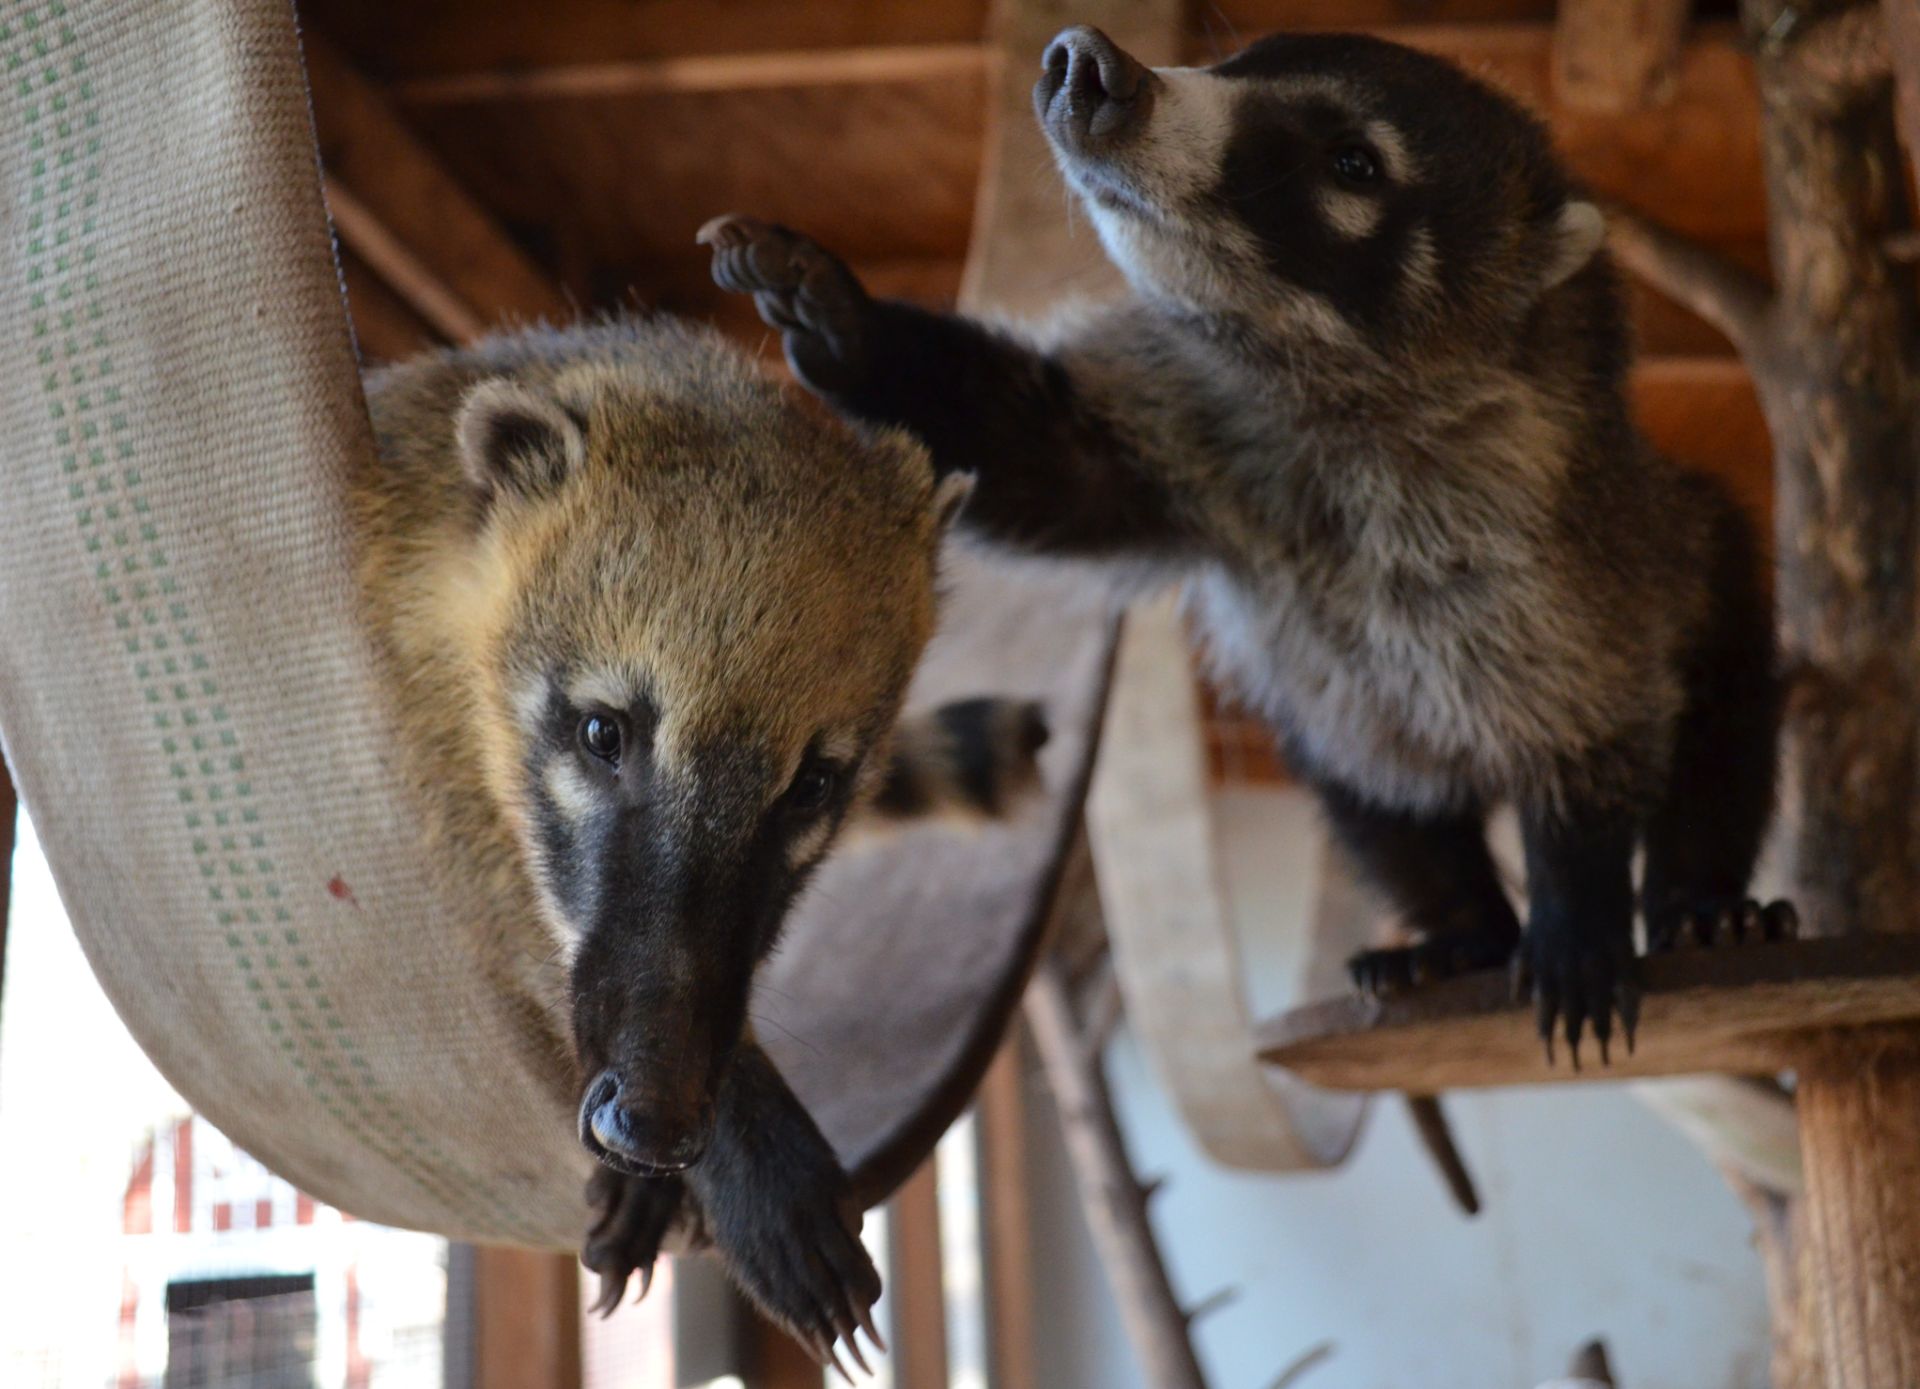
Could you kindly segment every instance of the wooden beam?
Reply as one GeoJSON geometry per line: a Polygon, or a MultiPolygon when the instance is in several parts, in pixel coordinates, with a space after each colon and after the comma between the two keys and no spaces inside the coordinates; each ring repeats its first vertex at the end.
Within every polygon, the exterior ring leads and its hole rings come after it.
{"type": "Polygon", "coordinates": [[[400,240],[381,218],[334,176],[325,178],[325,191],[329,212],[340,239],[435,330],[455,342],[470,341],[485,332],[487,321],[410,246],[400,240]]]}
{"type": "Polygon", "coordinates": [[[582,1389],[580,1267],[575,1256],[489,1246],[474,1250],[474,1342],[473,1389],[582,1389]]]}
{"type": "Polygon", "coordinates": [[[341,271],[357,346],[364,363],[398,362],[447,341],[355,253],[351,246],[342,245],[340,253],[341,271]]]}
{"type": "Polygon", "coordinates": [[[899,1389],[947,1389],[944,1277],[941,1250],[936,1161],[931,1155],[894,1195],[889,1206],[888,1236],[890,1245],[888,1298],[891,1311],[889,1334],[894,1380],[899,1389]]]}
{"type": "Polygon", "coordinates": [[[1614,114],[1667,103],[1674,95],[1681,50],[1692,7],[1691,0],[1560,0],[1554,27],[1553,70],[1556,97],[1571,108],[1586,112],[1614,114]]]}
{"type": "Polygon", "coordinates": [[[455,105],[511,99],[583,99],[678,93],[712,93],[762,89],[905,83],[979,74],[989,66],[991,52],[979,42],[703,55],[522,69],[503,69],[416,78],[394,85],[394,96],[413,106],[455,105]]]}
{"type": "Polygon", "coordinates": [[[472,72],[548,68],[582,63],[639,62],[735,53],[842,49],[865,45],[892,47],[977,42],[985,25],[987,0],[860,0],[856,3],[797,4],[790,0],[569,0],[564,4],[529,4],[524,0],[462,0],[458,3],[396,3],[392,0],[308,0],[301,14],[327,31],[370,72],[392,81],[472,72]]]}
{"type": "Polygon", "coordinates": [[[308,31],[303,40],[329,202],[343,239],[439,330],[456,339],[469,337],[494,319],[567,318],[571,308],[546,274],[525,255],[402,122],[384,95],[359,75],[321,35],[308,31]]]}

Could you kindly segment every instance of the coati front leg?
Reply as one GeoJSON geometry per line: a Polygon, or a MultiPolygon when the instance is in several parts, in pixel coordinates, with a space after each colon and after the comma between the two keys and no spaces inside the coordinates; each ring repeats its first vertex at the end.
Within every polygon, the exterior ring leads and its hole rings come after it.
{"type": "Polygon", "coordinates": [[[1099,554],[1165,542],[1177,528],[1164,486],[1138,465],[1130,443],[1078,385],[1063,363],[969,319],[870,297],[844,263],[813,241],[788,229],[739,216],[723,216],[703,226],[698,239],[713,249],[713,277],[722,288],[751,295],[764,321],[781,331],[788,363],[804,382],[843,413],[872,422],[906,427],[929,447],[937,472],[974,472],[981,483],[967,503],[968,526],[998,539],[1055,554],[1099,554]]]}
{"type": "Polygon", "coordinates": [[[1507,965],[1520,938],[1519,922],[1487,847],[1483,812],[1476,807],[1448,814],[1418,816],[1374,806],[1344,787],[1325,785],[1319,794],[1331,828],[1364,877],[1385,893],[1419,941],[1410,947],[1360,951],[1348,961],[1356,986],[1367,992],[1384,993],[1468,970],[1507,965]]]}
{"type": "Polygon", "coordinates": [[[1579,1043],[1590,1022],[1605,1064],[1617,1011],[1630,1049],[1639,1011],[1638,965],[1633,940],[1632,856],[1638,829],[1636,816],[1624,803],[1583,792],[1565,791],[1550,804],[1521,806],[1521,818],[1529,902],[1526,929],[1516,961],[1517,984],[1531,987],[1539,1033],[1552,1063],[1556,1024],[1563,1028],[1575,1070],[1579,1065],[1579,1043]]]}
{"type": "Polygon", "coordinates": [[[1797,914],[1789,902],[1760,903],[1747,895],[1774,803],[1777,735],[1782,701],[1771,606],[1761,580],[1762,562],[1750,522],[1724,494],[1712,487],[1707,504],[1715,521],[1707,582],[1711,605],[1702,634],[1684,663],[1686,702],[1677,726],[1668,778],[1646,827],[1643,898],[1649,951],[1661,951],[1689,941],[1702,944],[1753,939],[1777,940],[1797,933],[1797,914]]]}
{"type": "Polygon", "coordinates": [[[641,1272],[643,1296],[662,1240],[692,1195],[696,1215],[729,1271],[759,1308],[824,1362],[833,1360],[835,1340],[843,1340],[857,1363],[861,1359],[853,1334],[859,1328],[878,1341],[870,1310],[881,1292],[881,1280],[858,1236],[862,1217],[834,1151],[764,1053],[750,1040],[742,1043],[721,1086],[712,1142],[700,1161],[678,1176],[651,1178],[602,1171],[591,1180],[587,1193],[597,1212],[581,1261],[603,1279],[595,1310],[609,1312],[619,1304],[633,1272],[641,1272]]]}

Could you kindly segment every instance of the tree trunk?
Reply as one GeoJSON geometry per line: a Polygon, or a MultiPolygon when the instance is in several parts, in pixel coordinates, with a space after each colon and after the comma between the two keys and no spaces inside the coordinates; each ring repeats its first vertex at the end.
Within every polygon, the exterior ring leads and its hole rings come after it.
{"type": "Polygon", "coordinates": [[[1793,29],[1830,22],[1843,5],[1809,18],[1810,5],[1794,6],[1797,23],[1783,19],[1784,0],[1745,0],[1744,17],[1757,51],[1776,293],[1766,342],[1754,366],[1775,449],[1777,589],[1782,640],[1793,690],[1785,759],[1795,895],[1813,934],[1913,930],[1920,887],[1920,841],[1915,835],[1916,759],[1915,695],[1916,411],[1912,353],[1915,335],[1911,273],[1886,259],[1883,241],[1910,224],[1888,83],[1830,85],[1796,63],[1793,29]]]}

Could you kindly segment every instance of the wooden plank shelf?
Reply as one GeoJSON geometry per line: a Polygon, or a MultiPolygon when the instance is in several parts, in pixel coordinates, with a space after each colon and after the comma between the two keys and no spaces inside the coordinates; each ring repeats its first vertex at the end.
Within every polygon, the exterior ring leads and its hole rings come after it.
{"type": "Polygon", "coordinates": [[[1603,1067],[1591,1037],[1582,1044],[1580,1070],[1570,1065],[1563,1040],[1556,1047],[1556,1063],[1549,1067],[1534,1027],[1531,1005],[1513,1001],[1505,971],[1480,972],[1380,999],[1352,995],[1292,1009],[1255,1029],[1259,1056],[1313,1084],[1342,1089],[1429,1092],[1448,1089],[1620,1079],[1695,1073],[1768,1074],[1795,1067],[1813,1033],[1920,1019],[1920,937],[1880,935],[1678,950],[1643,960],[1646,991],[1633,1056],[1615,1036],[1610,1064],[1603,1067]]]}

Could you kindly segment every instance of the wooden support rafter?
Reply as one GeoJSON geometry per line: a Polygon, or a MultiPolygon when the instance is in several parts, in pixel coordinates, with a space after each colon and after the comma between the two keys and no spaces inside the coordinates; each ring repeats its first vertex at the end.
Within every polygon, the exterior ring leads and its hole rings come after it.
{"type": "Polygon", "coordinates": [[[706,55],[557,66],[516,71],[496,70],[412,79],[395,85],[394,96],[408,105],[429,106],[508,100],[566,99],[919,82],[975,74],[989,66],[991,50],[979,43],[924,44],[706,55]]]}
{"type": "Polygon", "coordinates": [[[1692,6],[1691,0],[1559,0],[1553,40],[1553,76],[1557,97],[1572,109],[1589,112],[1618,113],[1666,103],[1674,93],[1679,61],[1692,6]]]}
{"type": "Polygon", "coordinates": [[[488,320],[459,294],[413,248],[393,233],[387,224],[338,178],[330,175],[324,180],[328,210],[340,239],[387,285],[442,335],[453,342],[468,342],[484,333],[488,320]]]}
{"type": "Polygon", "coordinates": [[[303,42],[329,203],[341,239],[439,332],[457,341],[471,338],[498,319],[566,318],[571,312],[565,296],[407,128],[383,93],[354,70],[323,36],[308,32],[303,42]]]}

